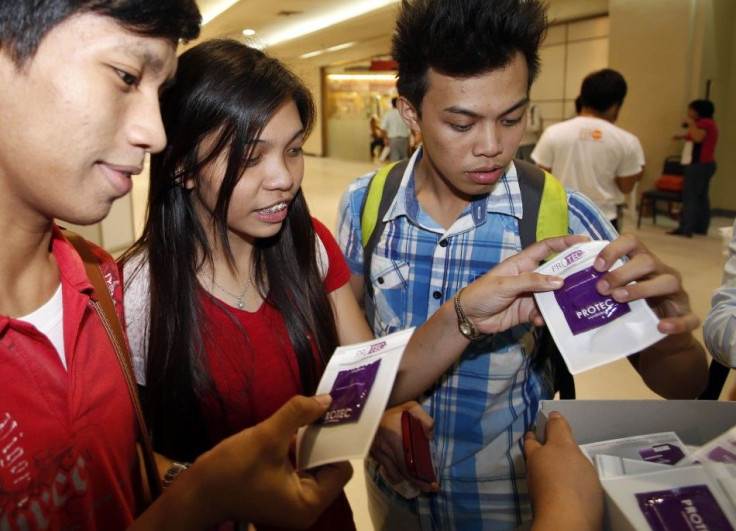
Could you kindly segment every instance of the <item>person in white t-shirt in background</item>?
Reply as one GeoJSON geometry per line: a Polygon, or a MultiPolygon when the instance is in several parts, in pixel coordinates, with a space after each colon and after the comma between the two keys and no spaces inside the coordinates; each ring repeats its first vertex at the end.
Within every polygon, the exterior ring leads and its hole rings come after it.
{"type": "Polygon", "coordinates": [[[385,115],[382,120],[381,127],[389,141],[390,150],[389,161],[398,161],[408,157],[409,147],[409,142],[411,130],[404,121],[396,107],[398,98],[395,97],[391,99],[392,107],[385,115]]]}
{"type": "Polygon", "coordinates": [[[625,202],[624,194],[631,192],[643,173],[645,161],[641,144],[636,136],[614,125],[627,91],[627,85],[622,75],[615,70],[604,69],[590,74],[583,80],[580,93],[581,111],[577,117],[550,126],[544,131],[531,155],[534,162],[542,168],[552,172],[566,187],[580,191],[596,203],[618,231],[621,227],[617,206],[625,202]]]}

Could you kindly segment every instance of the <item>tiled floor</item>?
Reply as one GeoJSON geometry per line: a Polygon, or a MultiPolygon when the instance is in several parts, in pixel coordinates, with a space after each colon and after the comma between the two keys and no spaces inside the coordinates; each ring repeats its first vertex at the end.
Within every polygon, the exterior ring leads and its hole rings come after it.
{"type": "MultiPolygon", "coordinates": [[[[630,211],[623,224],[623,231],[637,234],[646,246],[667,263],[674,264],[681,273],[695,313],[702,319],[708,311],[713,290],[719,285],[724,261],[724,243],[718,228],[732,226],[733,220],[722,218],[714,218],[709,236],[696,236],[692,240],[667,235],[666,231],[674,227],[676,223],[664,216],[658,216],[657,226],[653,226],[651,218],[643,218],[641,229],[637,231],[635,222],[630,211]]],[[[375,164],[315,157],[307,157],[303,188],[313,215],[334,231],[339,199],[351,180],[379,166],[375,164]]],[[[631,366],[624,360],[575,376],[578,398],[588,399],[639,398],[657,398],[654,394],[645,387],[631,366]]],[[[359,531],[368,531],[372,530],[366,507],[362,462],[356,461],[354,465],[355,473],[347,489],[359,531]]],[[[133,200],[142,219],[141,205],[145,204],[147,189],[146,179],[137,179],[133,195],[133,200]]],[[[734,384],[732,375],[724,386],[727,391],[734,384]]]]}
{"type": "MultiPolygon", "coordinates": [[[[695,313],[702,319],[708,312],[713,291],[720,283],[724,257],[723,252],[724,244],[718,228],[732,226],[733,220],[722,218],[714,218],[709,236],[698,236],[688,239],[667,235],[666,231],[674,227],[675,222],[663,215],[657,217],[657,226],[653,226],[651,218],[643,218],[641,229],[637,231],[635,219],[629,212],[624,222],[623,232],[631,232],[639,236],[646,246],[667,263],[673,264],[681,273],[695,313]]],[[[352,179],[377,167],[376,164],[334,160],[325,158],[307,157],[303,188],[313,214],[333,230],[336,224],[337,206],[341,194],[352,179]]],[[[643,383],[627,361],[623,360],[582,374],[575,377],[577,394],[581,399],[658,398],[643,383]]],[[[372,527],[366,508],[362,463],[357,461],[353,463],[355,474],[347,489],[359,531],[371,531],[372,527]]],[[[724,389],[728,390],[734,383],[730,376],[724,389]]],[[[698,330],[698,338],[703,338],[698,330]]]]}

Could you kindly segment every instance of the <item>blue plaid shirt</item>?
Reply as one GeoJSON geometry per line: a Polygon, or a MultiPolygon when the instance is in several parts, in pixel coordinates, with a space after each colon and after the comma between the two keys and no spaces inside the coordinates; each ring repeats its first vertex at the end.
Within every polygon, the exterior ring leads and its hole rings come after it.
{"type": "MultiPolygon", "coordinates": [[[[369,462],[368,473],[391,499],[418,512],[424,529],[511,529],[531,517],[522,450],[523,434],[534,424],[540,399],[553,398],[550,367],[535,371],[529,362],[536,335],[528,324],[494,335],[491,340],[472,342],[459,360],[422,398],[423,407],[435,420],[432,455],[439,472],[440,492],[408,501],[394,493],[369,462]]],[[[421,324],[460,289],[521,250],[518,223],[523,213],[517,173],[512,163],[489,196],[480,196],[471,203],[447,231],[422,210],[416,198],[413,169],[422,154],[419,149],[410,160],[397,194],[384,219],[387,223],[372,256],[370,278],[375,292],[376,312],[372,326],[377,336],[421,324]]],[[[337,238],[353,274],[363,275],[363,255],[359,212],[372,173],[358,178],[349,186],[340,203],[337,238]]],[[[592,239],[614,239],[617,235],[607,219],[592,202],[579,193],[568,190],[569,234],[588,234],[592,239]]]]}

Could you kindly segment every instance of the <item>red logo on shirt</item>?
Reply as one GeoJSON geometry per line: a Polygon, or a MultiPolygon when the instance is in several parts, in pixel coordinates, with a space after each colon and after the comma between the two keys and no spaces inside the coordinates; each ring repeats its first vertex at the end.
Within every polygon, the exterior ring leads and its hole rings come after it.
{"type": "Polygon", "coordinates": [[[5,529],[45,529],[52,525],[54,512],[64,511],[71,500],[86,494],[88,481],[87,460],[81,453],[71,448],[56,456],[27,456],[24,446],[24,433],[10,414],[6,412],[0,419],[0,511],[0,528],[5,529]]]}

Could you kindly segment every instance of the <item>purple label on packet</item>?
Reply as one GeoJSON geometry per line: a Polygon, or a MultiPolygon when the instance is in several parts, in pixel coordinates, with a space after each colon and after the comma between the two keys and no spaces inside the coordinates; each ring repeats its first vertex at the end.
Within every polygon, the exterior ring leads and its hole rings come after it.
{"type": "Polygon", "coordinates": [[[685,457],[684,452],[677,446],[669,444],[663,444],[640,450],[640,455],[643,460],[656,463],[673,465],[685,457]]]}
{"type": "Polygon", "coordinates": [[[606,272],[596,272],[591,266],[566,277],[563,287],[553,293],[573,334],[577,335],[595,328],[605,325],[631,311],[630,306],[626,303],[617,303],[609,296],[600,295],[595,288],[596,283],[606,272]]]}
{"type": "Polygon", "coordinates": [[[710,461],[719,462],[736,462],[736,454],[721,446],[717,446],[709,451],[707,455],[710,461]]]}
{"type": "Polygon", "coordinates": [[[706,530],[710,531],[723,530],[732,530],[733,528],[720,506],[706,485],[694,485],[674,489],[635,494],[641,509],[653,531],[677,531],[706,530]]]}
{"type": "Polygon", "coordinates": [[[381,360],[379,359],[372,363],[355,368],[338,372],[331,391],[332,403],[322,419],[322,424],[338,424],[348,422],[357,422],[360,416],[375,379],[381,360]]]}

